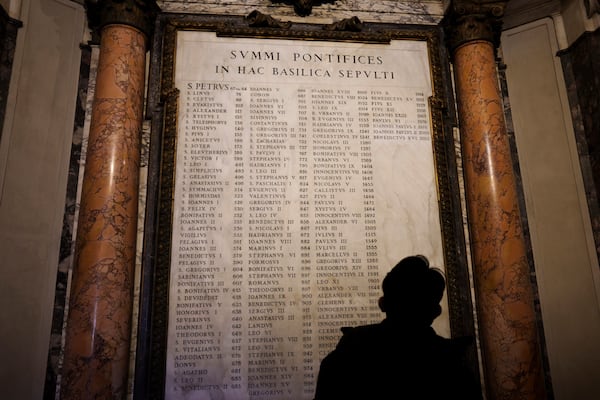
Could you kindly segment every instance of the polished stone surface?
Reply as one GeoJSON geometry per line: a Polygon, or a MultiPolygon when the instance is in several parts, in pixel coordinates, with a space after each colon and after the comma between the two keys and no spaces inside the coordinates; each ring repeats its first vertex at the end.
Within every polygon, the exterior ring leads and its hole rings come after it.
{"type": "Polygon", "coordinates": [[[584,181],[596,244],[596,253],[600,255],[600,203],[598,197],[600,190],[600,137],[597,133],[600,129],[600,99],[598,95],[600,88],[600,76],[597,72],[600,67],[600,30],[585,34],[568,49],[560,53],[560,58],[563,66],[573,121],[584,181]]]}
{"type": "Polygon", "coordinates": [[[89,140],[86,157],[86,169],[83,185],[71,295],[67,328],[64,369],[61,385],[64,398],[120,397],[125,394],[130,355],[129,350],[137,220],[140,142],[145,70],[145,37],[138,31],[128,27],[112,25],[103,30],[89,140]]]}
{"type": "MultiPolygon", "coordinates": [[[[436,267],[444,264],[436,179],[427,102],[432,93],[427,44],[420,40],[397,40],[386,46],[306,41],[219,38],[210,32],[180,32],[178,38],[175,85],[180,92],[171,255],[166,391],[168,399],[205,398],[224,394],[225,398],[246,399],[256,396],[255,388],[277,386],[293,399],[312,399],[316,375],[306,376],[302,371],[317,370],[323,354],[335,347],[341,327],[380,321],[383,317],[375,305],[380,295],[380,280],[398,260],[408,254],[425,254],[436,267]],[[253,366],[276,363],[290,376],[259,376],[253,366]],[[179,339],[188,333],[219,337],[205,341],[206,346],[190,345],[194,340],[179,339]],[[265,287],[279,294],[276,301],[252,301],[265,287]],[[276,344],[274,353],[257,352],[260,339],[276,344]],[[268,317],[269,324],[254,324],[257,312],[268,317]],[[257,267],[257,258],[269,261],[270,267],[257,267]],[[326,326],[331,335],[317,334],[316,328],[326,326]],[[332,296],[338,307],[318,299],[332,296]],[[301,355],[306,348],[315,349],[308,358],[301,355]],[[269,169],[255,160],[271,160],[269,169]],[[207,374],[194,376],[199,369],[207,374]]],[[[439,334],[450,336],[447,313],[436,321],[439,334]]],[[[259,396],[263,399],[279,399],[282,395],[276,391],[259,396]]]]}
{"type": "Polygon", "coordinates": [[[46,380],[44,395],[44,399],[54,399],[57,388],[57,382],[62,361],[64,322],[67,306],[69,282],[72,266],[78,203],[80,173],[84,170],[81,162],[84,137],[88,138],[84,128],[86,115],[90,73],[90,66],[92,62],[92,51],[90,47],[82,48],[82,54],[79,79],[71,153],[65,202],[65,209],[61,239],[54,306],[46,380]]]}
{"type": "Polygon", "coordinates": [[[520,398],[535,399],[543,398],[544,389],[539,355],[534,302],[516,192],[516,185],[503,111],[497,80],[494,50],[491,43],[474,41],[458,48],[454,54],[462,149],[465,184],[473,257],[475,288],[477,295],[483,353],[487,379],[486,386],[492,399],[520,398]]]}

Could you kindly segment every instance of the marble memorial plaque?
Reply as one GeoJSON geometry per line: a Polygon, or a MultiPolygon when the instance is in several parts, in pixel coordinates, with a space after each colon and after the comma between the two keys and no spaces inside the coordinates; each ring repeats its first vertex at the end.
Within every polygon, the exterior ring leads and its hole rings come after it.
{"type": "MultiPolygon", "coordinates": [[[[442,265],[443,255],[428,99],[432,92],[427,42],[414,40],[396,40],[387,45],[293,40],[221,38],[211,32],[181,31],[178,36],[175,64],[175,84],[179,91],[175,186],[173,209],[172,244],[165,399],[208,399],[312,399],[320,361],[333,348],[341,336],[340,327],[379,322],[384,316],[377,307],[381,281],[389,269],[404,256],[423,253],[436,265],[442,265]]],[[[435,326],[439,334],[449,333],[446,314],[435,326]]]]}

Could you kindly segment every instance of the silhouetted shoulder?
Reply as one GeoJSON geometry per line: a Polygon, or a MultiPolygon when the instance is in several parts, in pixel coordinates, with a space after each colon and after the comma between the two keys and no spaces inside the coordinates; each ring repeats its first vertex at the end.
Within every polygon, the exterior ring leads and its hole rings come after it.
{"type": "Polygon", "coordinates": [[[477,383],[471,377],[464,361],[467,350],[472,342],[469,338],[449,339],[440,336],[431,328],[417,330],[383,321],[382,323],[341,329],[343,334],[335,349],[323,361],[317,385],[319,389],[317,399],[363,399],[370,398],[385,399],[406,391],[416,390],[422,393],[425,399],[433,399],[441,396],[454,395],[462,399],[479,399],[477,383]],[[347,386],[348,382],[360,382],[361,386],[347,386]]]}
{"type": "Polygon", "coordinates": [[[445,287],[445,280],[442,272],[435,268],[430,268],[428,260],[423,256],[417,255],[404,258],[387,274],[382,283],[383,295],[377,304],[386,315],[385,319],[377,324],[359,326],[352,328],[342,328],[342,336],[337,345],[322,361],[317,383],[315,400],[356,400],[375,399],[380,400],[405,398],[418,392],[420,399],[454,398],[464,400],[481,399],[479,385],[470,372],[469,365],[466,361],[472,341],[466,338],[448,339],[438,336],[430,324],[441,314],[441,301],[445,287]]]}
{"type": "Polygon", "coordinates": [[[371,338],[375,339],[383,333],[383,326],[379,323],[377,324],[365,325],[353,327],[342,327],[341,331],[343,335],[341,340],[366,340],[371,338]]]}

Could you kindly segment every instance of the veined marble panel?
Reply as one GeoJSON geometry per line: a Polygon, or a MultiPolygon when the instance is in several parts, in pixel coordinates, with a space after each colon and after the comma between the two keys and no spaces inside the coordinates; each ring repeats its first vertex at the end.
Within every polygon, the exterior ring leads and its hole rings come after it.
{"type": "Polygon", "coordinates": [[[313,5],[311,16],[301,17],[296,14],[292,5],[288,5],[284,3],[275,3],[270,0],[236,0],[232,1],[214,0],[165,0],[156,2],[164,12],[183,13],[245,15],[256,9],[262,13],[297,22],[315,22],[324,23],[347,18],[355,16],[364,21],[390,23],[415,24],[438,24],[443,17],[448,2],[440,0],[414,0],[410,1],[388,0],[371,1],[361,0],[338,0],[331,4],[313,5]]]}
{"type": "Polygon", "coordinates": [[[92,60],[92,48],[83,48],[82,53],[82,59],[80,69],[80,79],[77,98],[75,120],[71,152],[71,159],[69,167],[69,178],[67,184],[67,190],[65,202],[65,213],[63,217],[63,226],[57,276],[54,309],[50,340],[49,356],[46,374],[46,379],[44,399],[54,399],[57,391],[57,379],[59,378],[62,361],[64,323],[68,299],[69,280],[72,268],[77,216],[79,204],[80,172],[84,166],[81,162],[83,142],[87,137],[89,126],[85,126],[86,118],[86,111],[92,100],[88,97],[90,65],[93,61],[97,61],[97,50],[92,60]]]}
{"type": "MultiPolygon", "coordinates": [[[[217,38],[213,32],[179,32],[175,81],[180,93],[171,255],[166,385],[165,396],[170,399],[197,398],[260,399],[312,398],[318,363],[339,341],[341,327],[376,322],[383,318],[376,304],[380,294],[380,281],[390,267],[406,254],[426,254],[435,266],[443,263],[442,244],[427,99],[433,94],[425,41],[395,41],[390,45],[366,45],[354,43],[296,42],[280,40],[217,38]]],[[[436,330],[448,336],[447,314],[442,316],[436,330]]]]}

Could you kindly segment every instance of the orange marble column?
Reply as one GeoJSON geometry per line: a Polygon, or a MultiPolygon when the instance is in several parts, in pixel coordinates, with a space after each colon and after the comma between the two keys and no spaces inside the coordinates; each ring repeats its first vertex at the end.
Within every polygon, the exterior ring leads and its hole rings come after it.
{"type": "Polygon", "coordinates": [[[74,267],[68,315],[64,363],[61,382],[61,399],[116,399],[125,397],[129,362],[134,267],[138,211],[138,186],[141,130],[145,73],[146,36],[140,31],[127,25],[107,25],[102,29],[99,61],[81,200],[74,267]]]}
{"type": "Polygon", "coordinates": [[[540,343],[534,301],[534,289],[532,285],[517,196],[517,184],[512,162],[496,68],[495,46],[489,35],[493,31],[492,27],[480,27],[487,21],[480,16],[454,22],[463,23],[467,33],[462,37],[463,41],[452,48],[455,76],[469,228],[472,251],[474,279],[485,377],[488,399],[546,399],[540,343]]]}

